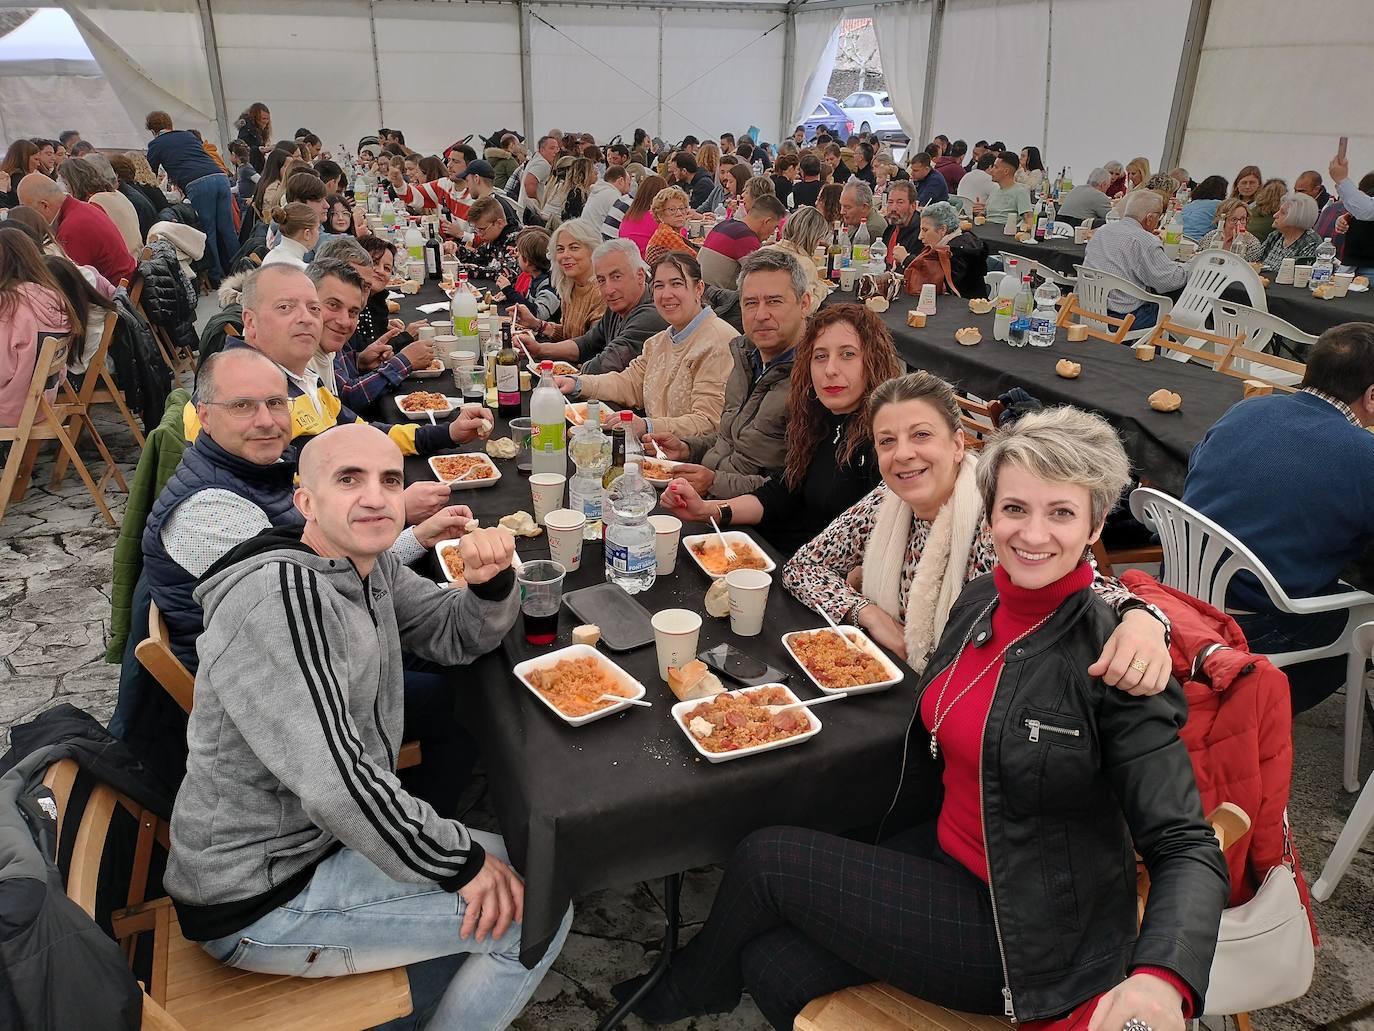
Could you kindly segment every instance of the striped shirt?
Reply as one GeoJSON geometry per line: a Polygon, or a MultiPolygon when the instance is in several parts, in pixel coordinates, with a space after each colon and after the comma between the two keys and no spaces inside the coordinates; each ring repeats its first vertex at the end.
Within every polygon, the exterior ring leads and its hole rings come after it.
{"type": "MultiPolygon", "coordinates": [[[[1123,278],[1149,292],[1164,293],[1182,288],[1188,280],[1191,263],[1178,263],[1166,256],[1161,240],[1133,218],[1123,218],[1118,221],[1105,224],[1093,234],[1085,253],[1083,266],[1123,278]]],[[[1112,314],[1119,315],[1134,311],[1145,301],[1114,289],[1108,295],[1108,309],[1112,314]]]]}

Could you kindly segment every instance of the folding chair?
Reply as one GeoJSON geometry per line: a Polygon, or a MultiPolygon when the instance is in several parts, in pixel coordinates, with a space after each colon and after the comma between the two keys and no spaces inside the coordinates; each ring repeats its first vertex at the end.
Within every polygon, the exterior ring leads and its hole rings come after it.
{"type": "Polygon", "coordinates": [[[1135,317],[1133,313],[1129,313],[1124,316],[1114,316],[1089,310],[1081,303],[1078,292],[1069,294],[1057,317],[1057,326],[1063,328],[1075,323],[1084,327],[1088,336],[1114,344],[1122,344],[1130,333],[1135,317]],[[1092,325],[1093,321],[1102,323],[1105,329],[1099,329],[1092,325]]]}
{"type": "Polygon", "coordinates": [[[1051,282],[1065,291],[1073,291],[1078,283],[1076,277],[1066,276],[1046,264],[1024,256],[1002,251],[999,256],[1005,269],[1009,260],[1014,258],[1018,263],[1018,272],[1022,274],[1029,272],[1043,280],[1051,282]]]}
{"type": "Polygon", "coordinates": [[[222,965],[181,933],[176,912],[167,896],[146,901],[154,843],[169,849],[169,825],[105,783],[95,783],[79,816],[70,810],[79,770],[73,759],[63,759],[49,767],[44,779],[56,805],[59,837],[68,819],[78,820],[66,881],[66,895],[94,919],[106,845],[115,815],[122,808],[136,820],[138,829],[127,893],[128,905],[111,913],[112,934],[134,956],[137,935],[151,933],[151,976],[144,987],[141,1028],[145,1031],[189,1031],[193,1029],[308,1028],[324,1031],[356,1031],[408,1015],[413,1007],[405,967],[333,977],[303,978],[254,973],[222,965]]]}
{"type": "Polygon", "coordinates": [[[1218,371],[1229,360],[1232,352],[1242,339],[1240,335],[1230,338],[1189,326],[1175,323],[1170,316],[1160,319],[1145,342],[1153,345],[1175,360],[1182,361],[1192,360],[1218,371]],[[1200,347],[1195,341],[1201,341],[1200,347]]]}
{"type": "MultiPolygon", "coordinates": [[[[114,381],[107,364],[108,351],[118,322],[118,313],[110,310],[106,317],[100,343],[87,364],[85,375],[77,395],[79,401],[89,412],[94,404],[114,404],[118,409],[140,448],[145,444],[145,438],[126,401],[123,393],[114,381]]],[[[68,459],[64,451],[57,457],[49,489],[56,490],[64,480],[68,464],[68,459]]],[[[79,445],[84,425],[78,420],[68,428],[74,447],[79,445]]],[[[120,287],[127,289],[128,280],[121,280],[120,287]]]]}
{"type": "MultiPolygon", "coordinates": [[[[1144,303],[1153,303],[1157,305],[1160,319],[1167,317],[1171,312],[1174,302],[1168,297],[1150,292],[1121,277],[1083,265],[1075,264],[1078,279],[1075,293],[1081,311],[1091,312],[1101,316],[1112,316],[1108,307],[1108,296],[1113,290],[1125,294],[1144,303]]],[[[1123,341],[1130,342],[1150,335],[1151,327],[1137,329],[1133,328],[1126,333],[1123,341]]]]}
{"type": "Polygon", "coordinates": [[[22,498],[32,472],[38,442],[54,439],[76,468],[106,521],[112,528],[117,524],[104,499],[105,486],[110,477],[127,493],[127,484],[90,418],[88,412],[64,377],[70,338],[44,337],[41,342],[35,368],[17,424],[12,427],[0,427],[0,442],[10,441],[11,447],[0,481],[0,520],[11,500],[22,498]],[[69,423],[86,425],[107,467],[98,482],[93,479],[64,427],[69,423]],[[50,403],[44,393],[55,386],[59,389],[56,400],[50,403]]]}
{"type": "MultiPolygon", "coordinates": [[[[1246,352],[1266,352],[1272,344],[1276,355],[1299,360],[1311,350],[1318,338],[1295,327],[1290,323],[1265,311],[1231,301],[1217,299],[1212,302],[1212,322],[1214,331],[1225,336],[1243,335],[1242,343],[1233,355],[1232,366],[1239,371],[1248,373],[1246,352]],[[1280,349],[1290,351],[1289,356],[1281,355],[1280,349]]],[[[1277,372],[1268,378],[1279,384],[1291,384],[1285,374],[1277,372]]]]}
{"type": "Polygon", "coordinates": [[[974,398],[956,394],[956,399],[960,409],[961,426],[964,430],[966,446],[974,450],[981,450],[986,442],[986,438],[997,429],[997,421],[1004,407],[1000,401],[984,402],[974,398]]]}

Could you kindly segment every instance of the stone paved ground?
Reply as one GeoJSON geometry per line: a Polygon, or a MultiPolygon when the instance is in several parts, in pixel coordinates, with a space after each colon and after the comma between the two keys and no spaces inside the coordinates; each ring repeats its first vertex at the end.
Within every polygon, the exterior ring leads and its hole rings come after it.
{"type": "MultiPolygon", "coordinates": [[[[115,532],[106,527],[74,473],[58,493],[37,486],[0,521],[0,751],[8,747],[8,728],[53,705],[68,701],[107,721],[114,707],[118,669],[102,662],[110,618],[109,599],[115,532]]],[[[637,885],[599,892],[577,900],[577,918],[568,945],[516,1026],[521,1031],[590,1031],[610,1006],[609,985],[647,968],[655,955],[664,913],[656,886],[637,885]]],[[[1374,941],[1370,920],[1374,909],[1374,840],[1367,843],[1331,901],[1316,907],[1323,944],[1311,993],[1298,1003],[1255,1014],[1255,1026],[1263,1031],[1333,1027],[1374,1029],[1374,941]]],[[[1342,701],[1339,697],[1300,718],[1294,732],[1296,756],[1291,814],[1308,880],[1314,880],[1354,800],[1339,787],[1342,701]]],[[[707,913],[720,871],[706,870],[688,874],[682,903],[688,938],[707,913]]],[[[751,1031],[767,1026],[747,999],[732,1015],[683,1023],[679,1028],[700,1031],[751,1031]]],[[[103,433],[130,476],[136,454],[128,431],[100,418],[103,433]]],[[[492,825],[478,788],[472,821],[479,827],[492,825]]],[[[51,466],[45,454],[34,481],[45,486],[51,466]]],[[[1374,753],[1367,733],[1363,770],[1374,768],[1374,753]]],[[[122,511],[122,495],[110,495],[116,518],[122,511]]],[[[644,1026],[632,1019],[626,1027],[644,1026]]]]}

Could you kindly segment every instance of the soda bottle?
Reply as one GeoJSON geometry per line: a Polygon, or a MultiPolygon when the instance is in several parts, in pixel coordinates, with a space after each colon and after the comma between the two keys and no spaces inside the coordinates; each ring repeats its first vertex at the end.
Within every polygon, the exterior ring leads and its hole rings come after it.
{"type": "Polygon", "coordinates": [[[531,448],[533,473],[566,473],[565,406],[562,393],[554,383],[552,360],[543,360],[540,365],[540,379],[531,396],[530,411],[533,433],[531,448]]]}
{"type": "Polygon", "coordinates": [[[453,324],[453,332],[455,336],[463,337],[477,335],[476,322],[479,312],[478,300],[469,283],[466,271],[460,270],[457,275],[457,279],[450,306],[453,324]]]}
{"type": "Polygon", "coordinates": [[[852,264],[860,267],[867,266],[869,259],[871,239],[866,224],[860,224],[854,234],[852,245],[852,264]]]}

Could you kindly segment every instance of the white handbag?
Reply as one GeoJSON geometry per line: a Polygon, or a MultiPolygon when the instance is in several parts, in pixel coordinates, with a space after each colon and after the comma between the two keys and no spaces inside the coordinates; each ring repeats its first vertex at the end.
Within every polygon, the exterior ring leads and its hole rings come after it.
{"type": "MultiPolygon", "coordinates": [[[[1314,948],[1307,911],[1302,904],[1291,863],[1280,863],[1269,871],[1255,896],[1246,903],[1223,911],[1204,1009],[1205,1016],[1221,1016],[1247,1012],[1292,1001],[1307,993],[1314,971],[1314,948]]],[[[1285,839],[1287,843],[1287,816],[1285,812],[1285,839]]]]}

